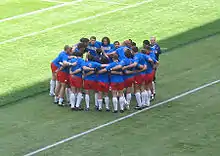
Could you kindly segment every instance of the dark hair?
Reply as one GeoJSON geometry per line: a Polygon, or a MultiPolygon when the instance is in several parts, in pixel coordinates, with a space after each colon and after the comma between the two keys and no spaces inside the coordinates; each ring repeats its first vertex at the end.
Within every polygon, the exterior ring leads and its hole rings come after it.
{"type": "Polygon", "coordinates": [[[87,54],[87,57],[89,61],[93,61],[94,60],[94,56],[90,54],[87,54]]]}
{"type": "Polygon", "coordinates": [[[87,38],[82,38],[81,37],[80,42],[84,43],[89,42],[89,39],[87,38]]]}
{"type": "Polygon", "coordinates": [[[102,39],[102,43],[104,43],[104,40],[107,40],[108,44],[110,44],[110,39],[107,37],[103,37],[102,39]]]}
{"type": "Polygon", "coordinates": [[[137,43],[133,42],[132,41],[131,46],[136,46],[136,44],[137,43]]]}
{"type": "Polygon", "coordinates": [[[141,53],[146,54],[146,49],[141,49],[141,53]]]}
{"type": "Polygon", "coordinates": [[[82,57],[83,55],[83,53],[81,52],[74,52],[74,55],[78,57],[82,57]]]}
{"type": "Polygon", "coordinates": [[[100,60],[101,64],[108,64],[109,63],[109,59],[106,57],[102,55],[101,54],[100,60]]]}
{"type": "Polygon", "coordinates": [[[130,49],[126,49],[125,51],[125,55],[127,58],[131,58],[132,57],[132,53],[131,53],[130,49]]]}
{"type": "Polygon", "coordinates": [[[97,48],[96,51],[97,54],[100,55],[101,55],[103,51],[102,50],[101,48],[97,48]]]}
{"type": "Polygon", "coordinates": [[[118,60],[118,55],[117,54],[113,54],[112,59],[117,60],[118,60]]]}
{"type": "Polygon", "coordinates": [[[138,52],[138,47],[134,46],[130,49],[132,49],[132,51],[136,52],[134,53],[138,52]]]}
{"type": "Polygon", "coordinates": [[[149,51],[151,51],[151,47],[150,46],[146,46],[146,50],[149,51]]]}
{"type": "Polygon", "coordinates": [[[96,40],[96,37],[95,36],[91,36],[90,39],[90,40],[94,39],[92,40],[96,40]]]}
{"type": "Polygon", "coordinates": [[[70,46],[69,45],[65,45],[64,47],[64,51],[68,50],[69,48],[70,50],[70,46]]]}
{"type": "Polygon", "coordinates": [[[120,44],[119,41],[114,41],[113,45],[114,44],[117,44],[115,43],[120,44]]]}
{"type": "Polygon", "coordinates": [[[77,47],[78,49],[85,48],[85,44],[83,43],[78,43],[77,47]]]}
{"type": "Polygon", "coordinates": [[[147,45],[151,45],[150,44],[149,40],[145,40],[144,39],[143,44],[147,45]]]}

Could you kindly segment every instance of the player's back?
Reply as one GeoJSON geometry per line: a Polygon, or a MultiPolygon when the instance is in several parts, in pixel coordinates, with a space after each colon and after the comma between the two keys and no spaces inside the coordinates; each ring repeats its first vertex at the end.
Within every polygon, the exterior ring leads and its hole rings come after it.
{"type": "MultiPolygon", "coordinates": [[[[71,69],[72,72],[76,71],[77,69],[81,69],[81,71],[84,64],[84,60],[80,57],[79,57],[75,59],[71,59],[74,63],[74,61],[78,63],[77,64],[76,66],[72,66],[71,69]]],[[[78,73],[73,75],[80,77],[82,77],[82,72],[80,72],[78,73]]]]}
{"type": "MultiPolygon", "coordinates": [[[[100,69],[101,65],[102,64],[92,61],[86,61],[84,64],[85,66],[91,68],[95,68],[100,69]]],[[[97,79],[97,75],[95,73],[84,77],[85,80],[91,80],[95,81],[97,79]]],[[[85,71],[85,75],[86,74],[90,71],[85,71]]]]}
{"type": "Polygon", "coordinates": [[[68,54],[64,51],[60,52],[58,56],[52,61],[55,65],[56,66],[59,68],[62,66],[58,63],[65,61],[63,60],[66,60],[67,62],[68,58],[68,54]]]}

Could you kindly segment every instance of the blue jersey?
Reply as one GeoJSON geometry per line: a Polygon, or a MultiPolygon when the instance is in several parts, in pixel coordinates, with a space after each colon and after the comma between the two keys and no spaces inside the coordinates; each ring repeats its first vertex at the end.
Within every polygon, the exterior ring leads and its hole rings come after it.
{"type": "Polygon", "coordinates": [[[88,51],[91,55],[96,56],[97,55],[96,50],[96,49],[101,48],[101,45],[102,43],[98,41],[96,41],[95,44],[92,45],[90,42],[87,48],[88,51]]]}
{"type": "MultiPolygon", "coordinates": [[[[111,78],[110,76],[111,80],[111,82],[116,83],[120,83],[124,82],[123,76],[118,74],[111,74],[111,78]]],[[[112,68],[120,64],[118,63],[120,62],[113,62],[109,64],[106,68],[108,71],[112,68]]]]}
{"type": "MultiPolygon", "coordinates": [[[[76,71],[77,69],[81,69],[81,71],[82,71],[82,67],[84,66],[85,61],[81,58],[74,58],[70,60],[70,64],[71,63],[77,62],[77,65],[76,66],[72,66],[71,69],[72,72],[76,71]]],[[[73,75],[80,77],[82,77],[82,73],[83,72],[79,72],[79,73],[73,75]]]]}
{"type": "Polygon", "coordinates": [[[51,62],[58,68],[60,68],[62,66],[58,63],[61,62],[68,61],[68,57],[69,55],[64,51],[60,52],[61,53],[57,56],[59,57],[57,57],[51,62]]]}
{"type": "MultiPolygon", "coordinates": [[[[130,58],[131,59],[128,58],[126,58],[119,62],[119,63],[123,68],[123,66],[127,66],[135,62],[134,61],[134,60],[130,58]]],[[[124,74],[123,76],[124,80],[125,80],[134,76],[134,74],[124,74]]],[[[133,70],[133,68],[129,69],[127,69],[124,71],[122,72],[125,72],[127,70],[133,70]]]]}
{"type": "Polygon", "coordinates": [[[153,62],[147,61],[147,67],[146,74],[148,74],[152,73],[153,69],[153,66],[157,61],[155,57],[155,55],[152,51],[149,55],[144,55],[148,57],[145,58],[148,58],[149,61],[149,58],[152,59],[153,62]]]}
{"type": "MultiPolygon", "coordinates": [[[[134,55],[134,62],[141,65],[146,65],[146,57],[145,59],[144,54],[138,52],[138,53],[134,55]]],[[[137,73],[140,74],[145,74],[145,71],[141,71],[143,72],[137,73]]]]}
{"type": "Polygon", "coordinates": [[[113,48],[114,50],[114,45],[112,44],[105,45],[102,43],[101,48],[105,51],[103,52],[109,53],[113,48]]]}
{"type": "Polygon", "coordinates": [[[123,46],[117,49],[116,50],[117,56],[118,54],[119,61],[120,61],[126,58],[125,53],[124,54],[125,49],[130,49],[128,48],[129,47],[123,46]]]}
{"type": "Polygon", "coordinates": [[[107,71],[106,73],[98,74],[97,77],[97,82],[109,83],[110,82],[109,79],[109,75],[107,71]]]}
{"type": "MultiPolygon", "coordinates": [[[[90,61],[88,61],[84,63],[84,66],[91,68],[95,68],[100,69],[101,68],[101,64],[96,62],[90,61]]],[[[95,81],[97,78],[97,77],[95,73],[84,77],[84,81],[85,80],[95,81]]],[[[85,71],[85,73],[88,73],[90,71],[85,71]]]]}

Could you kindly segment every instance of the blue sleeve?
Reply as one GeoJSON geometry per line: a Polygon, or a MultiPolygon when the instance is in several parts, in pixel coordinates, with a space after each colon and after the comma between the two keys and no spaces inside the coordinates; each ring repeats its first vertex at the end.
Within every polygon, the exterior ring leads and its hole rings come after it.
{"type": "Polygon", "coordinates": [[[102,42],[98,41],[96,41],[96,42],[99,47],[96,48],[101,48],[102,44],[102,42]]]}
{"type": "Polygon", "coordinates": [[[134,56],[134,63],[138,63],[139,61],[138,57],[136,56],[134,56]]]}
{"type": "Polygon", "coordinates": [[[68,59],[68,55],[63,53],[62,58],[62,62],[65,61],[69,60],[68,59]]]}
{"type": "Polygon", "coordinates": [[[154,58],[152,58],[153,62],[155,63],[159,62],[154,58]]]}
{"type": "Polygon", "coordinates": [[[114,44],[110,44],[111,49],[112,49],[116,48],[114,46],[114,44]]]}
{"type": "Polygon", "coordinates": [[[94,62],[95,69],[96,68],[101,68],[101,64],[96,62],[94,62]]]}
{"type": "Polygon", "coordinates": [[[114,63],[110,63],[106,68],[106,70],[110,70],[113,66],[114,68],[114,63]]]}
{"type": "Polygon", "coordinates": [[[119,65],[124,66],[126,65],[126,62],[123,60],[119,62],[119,65]]]}

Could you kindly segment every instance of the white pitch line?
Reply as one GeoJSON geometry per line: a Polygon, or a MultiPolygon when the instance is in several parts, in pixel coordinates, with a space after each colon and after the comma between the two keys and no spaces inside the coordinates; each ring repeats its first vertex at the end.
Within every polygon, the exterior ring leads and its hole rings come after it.
{"type": "Polygon", "coordinates": [[[83,18],[69,22],[59,25],[51,27],[52,28],[47,28],[43,30],[36,32],[35,32],[21,36],[15,37],[11,39],[0,42],[0,45],[7,43],[14,42],[21,39],[28,37],[33,36],[44,33],[48,31],[64,27],[69,25],[76,24],[80,22],[81,22],[93,19],[113,13],[127,9],[136,7],[145,3],[147,3],[151,1],[152,0],[144,1],[140,2],[130,5],[124,7],[109,11],[97,14],[93,16],[88,16],[90,17],[83,18]]]}
{"type": "Polygon", "coordinates": [[[25,156],[32,156],[36,154],[54,147],[67,142],[75,139],[88,134],[95,131],[100,129],[118,122],[132,117],[133,116],[140,113],[154,108],[168,103],[169,102],[170,102],[185,96],[196,92],[207,87],[211,86],[220,82],[220,78],[219,80],[214,81],[201,86],[194,89],[190,90],[186,92],[173,97],[169,99],[151,106],[142,110],[140,110],[136,112],[132,113],[128,115],[106,123],[97,127],[93,128],[81,133],[74,135],[70,137],[54,143],[54,144],[49,145],[42,148],[38,149],[37,150],[24,155],[25,156]]]}
{"type": "Polygon", "coordinates": [[[22,14],[6,18],[0,20],[0,23],[7,21],[8,21],[12,20],[17,19],[31,15],[38,14],[38,13],[42,13],[42,12],[51,10],[62,7],[73,4],[77,3],[83,0],[75,0],[77,1],[70,2],[66,3],[68,2],[62,4],[56,5],[51,7],[45,8],[38,10],[22,14]]]}
{"type": "MultiPolygon", "coordinates": [[[[104,0],[99,0],[100,2],[112,4],[124,5],[128,5],[128,4],[116,2],[112,1],[104,0]]],[[[96,2],[97,2],[97,1],[96,0],[96,2]]]]}
{"type": "Polygon", "coordinates": [[[46,2],[58,3],[65,4],[63,3],[68,3],[70,2],[65,2],[53,0],[40,0],[46,2]]]}

